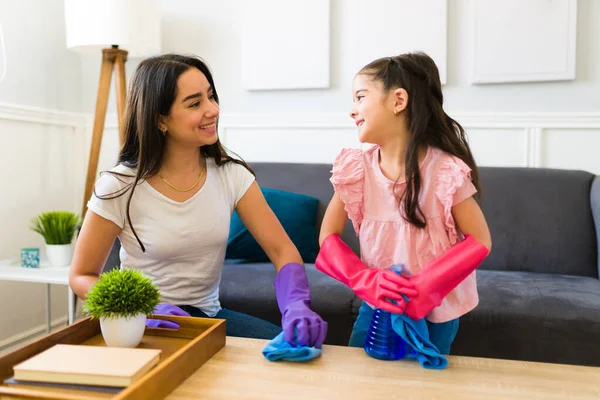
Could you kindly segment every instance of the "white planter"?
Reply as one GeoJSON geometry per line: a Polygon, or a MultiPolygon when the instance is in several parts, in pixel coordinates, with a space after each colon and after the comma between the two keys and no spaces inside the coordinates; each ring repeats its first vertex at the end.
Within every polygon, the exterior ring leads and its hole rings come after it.
{"type": "Polygon", "coordinates": [[[100,324],[102,335],[108,347],[137,347],[141,340],[145,330],[146,314],[141,314],[128,318],[100,318],[100,324]]]}
{"type": "Polygon", "coordinates": [[[52,267],[66,267],[70,265],[73,257],[73,244],[52,245],[46,244],[46,251],[47,257],[52,267]]]}

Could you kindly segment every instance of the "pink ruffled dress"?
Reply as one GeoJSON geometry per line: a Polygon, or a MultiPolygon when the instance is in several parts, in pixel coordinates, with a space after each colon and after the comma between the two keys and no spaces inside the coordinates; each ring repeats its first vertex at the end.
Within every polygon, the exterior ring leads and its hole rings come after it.
{"type": "MultiPolygon", "coordinates": [[[[452,207],[476,193],[476,189],[470,178],[470,169],[463,161],[436,148],[429,147],[420,166],[421,180],[420,206],[426,218],[426,228],[420,229],[406,222],[401,216],[396,197],[393,192],[394,182],[383,175],[379,165],[379,147],[375,146],[367,150],[353,149],[343,149],[337,157],[333,165],[331,181],[341,199],[359,237],[362,260],[367,267],[385,269],[395,264],[404,264],[411,275],[417,273],[431,260],[441,255],[463,237],[458,230],[451,212],[452,207]]],[[[432,322],[439,323],[458,318],[476,307],[479,302],[476,283],[476,273],[474,272],[443,300],[442,304],[431,312],[426,319],[432,322]]],[[[402,193],[406,186],[406,181],[399,181],[396,187],[397,193],[402,193]]]]}

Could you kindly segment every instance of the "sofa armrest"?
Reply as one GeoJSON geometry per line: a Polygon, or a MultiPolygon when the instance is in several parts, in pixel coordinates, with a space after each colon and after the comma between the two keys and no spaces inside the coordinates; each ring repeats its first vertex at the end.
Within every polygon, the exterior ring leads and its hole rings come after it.
{"type": "Polygon", "coordinates": [[[595,226],[596,234],[597,245],[598,259],[598,276],[600,279],[600,175],[597,175],[592,183],[590,196],[590,200],[591,208],[595,226]]]}

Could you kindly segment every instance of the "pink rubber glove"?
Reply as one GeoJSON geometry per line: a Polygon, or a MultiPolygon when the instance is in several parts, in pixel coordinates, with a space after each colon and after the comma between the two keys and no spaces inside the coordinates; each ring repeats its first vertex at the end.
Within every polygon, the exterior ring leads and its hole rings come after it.
{"type": "MultiPolygon", "coordinates": [[[[184,316],[191,316],[189,314],[178,307],[170,304],[162,303],[157,305],[157,306],[153,312],[153,314],[165,315],[184,316]]],[[[157,328],[161,328],[178,329],[179,325],[175,322],[156,319],[146,319],[146,327],[157,328]]]]}
{"type": "Polygon", "coordinates": [[[423,318],[436,307],[440,305],[443,299],[457,286],[473,272],[489,254],[489,250],[470,235],[465,235],[465,239],[454,245],[439,257],[427,263],[421,271],[409,278],[419,293],[408,301],[404,314],[415,320],[423,318]]]}
{"type": "Polygon", "coordinates": [[[410,299],[418,294],[416,288],[406,277],[400,276],[390,270],[382,270],[371,268],[367,268],[357,255],[341,239],[338,234],[331,234],[323,241],[316,260],[316,268],[321,271],[343,283],[352,289],[358,297],[378,308],[395,313],[403,313],[406,303],[404,296],[410,299]]]}

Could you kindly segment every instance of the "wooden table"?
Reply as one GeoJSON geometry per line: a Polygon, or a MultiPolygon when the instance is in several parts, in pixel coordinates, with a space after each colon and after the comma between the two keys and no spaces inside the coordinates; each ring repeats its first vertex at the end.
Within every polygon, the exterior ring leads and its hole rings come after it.
{"type": "Polygon", "coordinates": [[[600,368],[453,356],[449,356],[449,366],[443,370],[426,370],[413,360],[390,361],[379,361],[368,356],[363,349],[338,346],[324,346],[322,356],[317,359],[300,363],[267,361],[261,353],[266,341],[262,340],[227,337],[227,345],[167,397],[168,400],[217,399],[300,399],[304,400],[325,399],[413,399],[417,398],[468,399],[592,399],[600,399],[600,368]]]}

